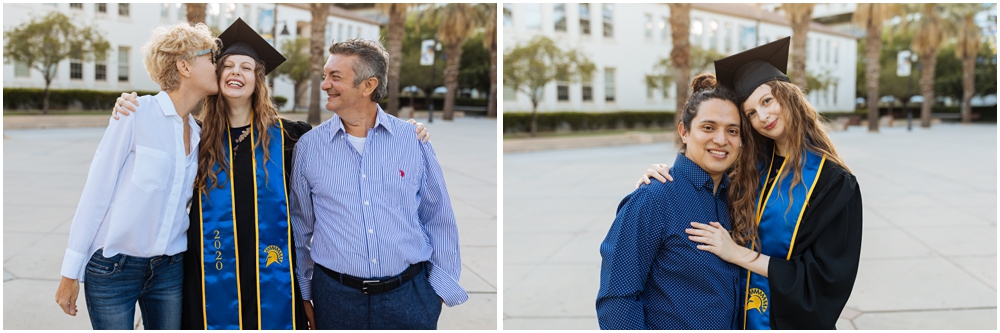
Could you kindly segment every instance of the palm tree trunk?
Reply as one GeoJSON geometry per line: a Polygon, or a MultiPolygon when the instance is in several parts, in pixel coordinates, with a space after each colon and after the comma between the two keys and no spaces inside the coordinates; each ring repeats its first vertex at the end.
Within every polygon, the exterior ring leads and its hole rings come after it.
{"type": "Polygon", "coordinates": [[[186,14],[186,18],[190,25],[194,25],[198,23],[205,23],[206,13],[206,3],[185,3],[186,14]]]}
{"type": "Polygon", "coordinates": [[[487,107],[487,118],[497,118],[497,45],[495,37],[490,48],[491,56],[490,79],[491,80],[490,89],[487,107]]]}
{"type": "Polygon", "coordinates": [[[867,88],[867,101],[869,132],[879,132],[878,118],[879,114],[878,106],[879,96],[879,78],[881,69],[879,58],[882,47],[881,37],[882,33],[882,22],[874,22],[868,21],[867,34],[865,43],[866,63],[865,73],[867,88]]]}
{"type": "Polygon", "coordinates": [[[975,54],[966,54],[963,58],[963,75],[962,79],[963,85],[963,94],[961,112],[961,119],[962,123],[967,124],[971,123],[971,107],[970,103],[974,93],[974,85],[975,75],[974,71],[975,65],[975,54]]]}
{"type": "MultiPolygon", "coordinates": [[[[688,89],[690,78],[690,65],[691,67],[689,34],[690,28],[690,18],[691,4],[679,4],[668,4],[670,11],[670,18],[672,42],[672,48],[670,56],[676,88],[675,109],[677,113],[681,113],[687,100],[689,94],[688,89]]],[[[679,122],[682,117],[676,117],[679,122]]]]}
{"type": "Polygon", "coordinates": [[[934,82],[937,50],[936,48],[922,55],[920,60],[922,64],[922,75],[920,79],[921,93],[924,100],[921,109],[921,127],[930,128],[931,124],[931,113],[934,102],[934,82]]]}
{"type": "Polygon", "coordinates": [[[387,42],[389,58],[388,79],[387,77],[388,94],[387,109],[384,111],[394,116],[398,115],[399,107],[399,94],[400,90],[399,83],[402,53],[403,36],[405,31],[404,27],[406,16],[406,4],[390,4],[389,13],[389,24],[387,30],[387,42]]]}
{"type": "Polygon", "coordinates": [[[446,49],[447,59],[444,73],[445,79],[445,84],[447,91],[445,97],[443,111],[443,120],[450,121],[454,119],[454,115],[455,99],[457,94],[458,84],[458,78],[460,61],[462,53],[462,43],[458,42],[453,42],[448,45],[446,49]]]}
{"type": "Polygon", "coordinates": [[[312,18],[310,29],[310,53],[311,57],[310,62],[311,71],[310,102],[307,120],[308,123],[314,126],[320,124],[320,88],[322,80],[320,76],[323,71],[325,49],[325,28],[329,11],[330,3],[309,3],[312,18]]]}
{"type": "Polygon", "coordinates": [[[814,4],[785,4],[784,6],[793,31],[792,36],[792,73],[791,82],[803,89],[807,89],[806,70],[806,47],[808,31],[814,4]]]}

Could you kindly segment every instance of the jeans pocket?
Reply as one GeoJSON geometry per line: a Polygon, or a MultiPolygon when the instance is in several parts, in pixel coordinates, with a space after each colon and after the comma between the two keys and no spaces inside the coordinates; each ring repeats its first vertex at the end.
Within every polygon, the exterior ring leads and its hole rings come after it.
{"type": "Polygon", "coordinates": [[[122,254],[116,255],[110,258],[104,258],[101,253],[95,253],[87,264],[86,269],[87,273],[97,276],[108,276],[112,275],[120,270],[120,261],[122,254]]]}
{"type": "Polygon", "coordinates": [[[140,145],[135,145],[135,159],[133,167],[131,180],[139,188],[147,192],[153,192],[165,189],[171,168],[169,156],[166,152],[152,148],[140,145]]]}

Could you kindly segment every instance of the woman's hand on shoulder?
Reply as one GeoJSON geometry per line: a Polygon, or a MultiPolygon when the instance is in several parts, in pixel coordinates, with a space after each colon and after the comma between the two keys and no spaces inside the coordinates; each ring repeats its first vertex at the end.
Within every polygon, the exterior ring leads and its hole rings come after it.
{"type": "Polygon", "coordinates": [[[641,177],[639,181],[635,185],[636,190],[643,184],[647,184],[647,185],[651,183],[650,178],[654,178],[662,183],[666,183],[668,181],[673,181],[673,177],[669,175],[669,167],[665,164],[652,164],[641,177]]]}
{"type": "Polygon", "coordinates": [[[137,92],[127,93],[123,92],[121,96],[116,99],[116,103],[113,108],[112,117],[117,120],[120,119],[118,115],[128,116],[130,113],[135,111],[138,105],[137,96],[137,92]]]}
{"type": "Polygon", "coordinates": [[[429,131],[425,128],[423,123],[418,122],[413,119],[409,119],[408,122],[417,126],[415,130],[418,136],[418,139],[425,143],[429,141],[430,137],[429,131]]]}

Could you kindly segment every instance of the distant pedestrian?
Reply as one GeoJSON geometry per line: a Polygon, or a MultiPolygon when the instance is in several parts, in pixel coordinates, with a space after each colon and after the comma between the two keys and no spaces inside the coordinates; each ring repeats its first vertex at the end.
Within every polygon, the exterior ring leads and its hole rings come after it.
{"type": "Polygon", "coordinates": [[[466,302],[468,296],[458,282],[462,270],[456,221],[440,165],[430,143],[417,141],[414,126],[386,114],[377,103],[386,95],[388,54],[380,43],[370,40],[353,39],[331,45],[321,88],[327,92],[326,108],[336,115],[301,137],[295,148],[293,173],[291,179],[293,228],[299,261],[298,276],[304,299],[313,301],[317,329],[436,329],[442,303],[453,306],[466,302]]]}

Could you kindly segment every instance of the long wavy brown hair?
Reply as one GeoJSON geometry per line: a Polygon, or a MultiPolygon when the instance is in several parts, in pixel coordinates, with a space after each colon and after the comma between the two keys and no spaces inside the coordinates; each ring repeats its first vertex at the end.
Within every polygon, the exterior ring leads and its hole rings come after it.
{"type": "MultiPolygon", "coordinates": [[[[199,116],[201,122],[202,134],[199,149],[198,171],[195,182],[195,188],[203,194],[207,195],[211,187],[221,187],[225,180],[220,181],[217,175],[224,170],[229,170],[229,162],[223,152],[230,148],[223,135],[229,130],[228,112],[229,106],[220,90],[219,94],[207,97],[199,116]]],[[[255,76],[254,91],[251,97],[251,107],[253,128],[257,131],[253,147],[254,151],[258,146],[267,147],[271,138],[266,130],[278,122],[278,114],[271,101],[270,90],[267,84],[265,73],[265,65],[258,62],[255,68],[255,76]]],[[[224,82],[222,75],[225,61],[229,54],[217,61],[216,73],[220,82],[224,82]]],[[[263,150],[265,164],[270,157],[268,149],[263,150]]],[[[265,168],[265,177],[269,176],[265,168]]]]}
{"type": "MultiPolygon", "coordinates": [[[[819,155],[826,155],[828,161],[833,162],[850,171],[837,153],[822,124],[818,113],[805,98],[803,91],[796,85],[781,81],[770,81],[766,83],[772,90],[772,94],[781,107],[789,150],[786,157],[786,166],[776,181],[777,185],[791,173],[793,177],[789,191],[802,181],[802,154],[789,152],[801,152],[807,149],[819,155]]],[[[730,194],[730,204],[731,214],[734,220],[734,227],[731,234],[735,242],[745,246],[752,244],[760,250],[760,241],[757,236],[758,221],[756,215],[758,192],[760,188],[760,164],[770,160],[770,156],[764,156],[765,152],[774,145],[774,140],[763,136],[752,127],[750,120],[745,113],[741,102],[739,106],[743,136],[743,147],[731,173],[730,194]],[[735,227],[749,225],[748,229],[735,227]],[[753,223],[742,223],[748,221],[753,223]]]]}

